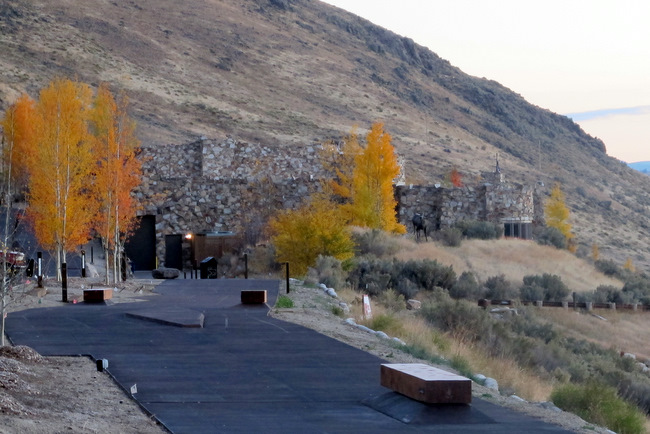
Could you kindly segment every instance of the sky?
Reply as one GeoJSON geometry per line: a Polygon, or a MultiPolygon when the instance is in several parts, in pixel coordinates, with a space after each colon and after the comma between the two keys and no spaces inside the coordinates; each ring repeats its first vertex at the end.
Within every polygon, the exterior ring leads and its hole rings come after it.
{"type": "Polygon", "coordinates": [[[424,0],[323,0],[328,3],[347,10],[423,45],[470,75],[494,80],[522,96],[530,103],[570,117],[588,133],[603,140],[610,155],[626,162],[650,161],[650,2],[646,0],[424,0]]]}

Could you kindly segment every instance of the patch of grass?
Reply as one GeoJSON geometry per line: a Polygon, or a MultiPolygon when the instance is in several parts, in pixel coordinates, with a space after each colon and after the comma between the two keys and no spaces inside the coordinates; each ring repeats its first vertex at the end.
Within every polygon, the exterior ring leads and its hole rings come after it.
{"type": "Polygon", "coordinates": [[[595,383],[584,385],[566,384],[555,389],[551,396],[553,403],[564,410],[574,413],[586,420],[604,426],[621,434],[640,434],[644,432],[645,417],[638,408],[620,398],[614,388],[595,383]]]}
{"type": "Polygon", "coordinates": [[[461,355],[454,355],[450,361],[450,366],[460,373],[462,375],[469,378],[473,377],[473,373],[469,361],[461,355]]]}
{"type": "Polygon", "coordinates": [[[339,306],[333,305],[331,311],[332,313],[337,316],[342,317],[344,313],[343,309],[339,306]]]}
{"type": "Polygon", "coordinates": [[[292,299],[285,295],[282,295],[278,297],[275,307],[280,308],[292,308],[294,307],[294,303],[292,299]]]}

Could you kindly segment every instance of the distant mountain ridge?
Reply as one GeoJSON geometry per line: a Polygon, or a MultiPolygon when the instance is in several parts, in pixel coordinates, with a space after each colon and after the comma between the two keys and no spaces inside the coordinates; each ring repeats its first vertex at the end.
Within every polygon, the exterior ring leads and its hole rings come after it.
{"type": "Polygon", "coordinates": [[[650,161],[644,161],[640,162],[628,163],[628,166],[634,169],[643,173],[648,174],[650,173],[650,161]]]}
{"type": "Polygon", "coordinates": [[[588,254],[592,244],[598,244],[602,255],[622,261],[631,256],[638,265],[650,265],[650,192],[650,179],[607,155],[604,142],[587,134],[570,119],[531,104],[495,81],[469,76],[428,49],[354,15],[315,0],[150,0],[123,2],[52,0],[0,0],[0,109],[4,109],[24,91],[33,95],[55,76],[76,77],[95,86],[103,80],[129,93],[142,144],[188,143],[203,135],[220,140],[226,136],[261,143],[280,152],[287,146],[307,146],[341,138],[358,124],[360,134],[375,121],[384,121],[399,154],[405,159],[406,183],[438,184],[454,166],[471,180],[494,167],[496,155],[507,180],[531,185],[561,183],[569,204],[581,252],[588,254]]]}

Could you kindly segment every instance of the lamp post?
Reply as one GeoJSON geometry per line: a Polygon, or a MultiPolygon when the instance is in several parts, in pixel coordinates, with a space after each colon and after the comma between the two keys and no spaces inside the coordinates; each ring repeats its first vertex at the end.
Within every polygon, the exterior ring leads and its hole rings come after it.
{"type": "MultiPolygon", "coordinates": [[[[186,233],[184,237],[187,243],[189,243],[190,256],[189,260],[190,264],[190,278],[192,278],[193,258],[194,254],[193,253],[192,244],[193,234],[189,232],[187,233],[186,233]]],[[[183,256],[182,261],[183,262],[182,266],[184,273],[184,278],[185,276],[185,261],[183,256]]],[[[183,253],[185,249],[182,249],[183,253]]]]}

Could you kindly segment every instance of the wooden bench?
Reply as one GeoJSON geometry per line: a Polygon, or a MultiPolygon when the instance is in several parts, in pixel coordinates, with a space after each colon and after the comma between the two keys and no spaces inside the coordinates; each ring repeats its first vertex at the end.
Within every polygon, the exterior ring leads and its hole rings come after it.
{"type": "Polygon", "coordinates": [[[455,374],[420,363],[411,364],[381,364],[381,385],[408,397],[421,402],[433,404],[471,404],[471,380],[455,374]]]}
{"type": "Polygon", "coordinates": [[[113,294],[113,288],[95,288],[93,289],[83,289],[83,301],[92,303],[93,302],[102,302],[111,299],[113,294]]]}
{"type": "Polygon", "coordinates": [[[267,290],[241,290],[241,304],[263,304],[267,302],[267,290]]]}

